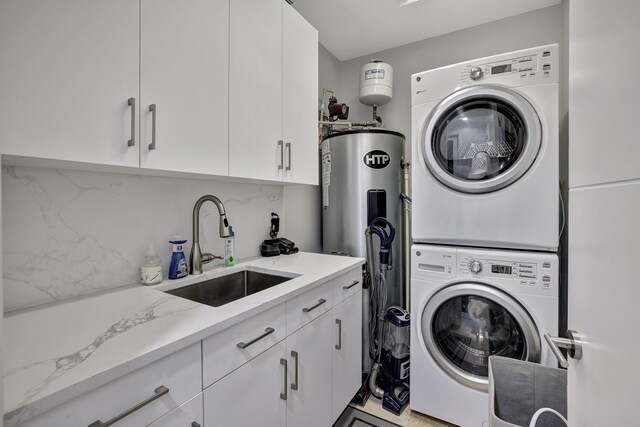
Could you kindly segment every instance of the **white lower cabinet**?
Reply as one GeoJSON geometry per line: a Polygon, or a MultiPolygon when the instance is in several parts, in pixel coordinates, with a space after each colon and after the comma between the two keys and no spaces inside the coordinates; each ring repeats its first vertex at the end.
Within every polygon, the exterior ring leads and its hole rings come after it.
{"type": "Polygon", "coordinates": [[[203,414],[203,395],[200,393],[192,399],[170,412],[166,415],[149,425],[149,427],[204,427],[203,414]]]}
{"type": "Polygon", "coordinates": [[[362,292],[357,292],[333,308],[334,331],[333,366],[333,404],[331,425],[337,419],[348,404],[361,385],[362,325],[362,292]]]}
{"type": "Polygon", "coordinates": [[[204,393],[204,416],[207,427],[251,427],[255,426],[268,427],[286,427],[286,400],[288,396],[287,369],[285,355],[285,342],[280,342],[206,389],[204,393]]]}
{"type": "Polygon", "coordinates": [[[200,393],[202,385],[201,360],[201,344],[199,342],[78,397],[24,423],[21,427],[79,426],[98,426],[123,414],[129,413],[116,423],[118,427],[136,427],[148,425],[181,405],[200,393]],[[135,410],[131,410],[143,401],[156,396],[154,400],[135,410]]]}
{"type": "Polygon", "coordinates": [[[289,377],[288,383],[289,389],[287,403],[287,427],[325,427],[332,424],[331,420],[332,408],[331,400],[327,398],[332,393],[332,378],[330,374],[332,367],[332,313],[325,313],[291,335],[286,340],[289,377]]]}

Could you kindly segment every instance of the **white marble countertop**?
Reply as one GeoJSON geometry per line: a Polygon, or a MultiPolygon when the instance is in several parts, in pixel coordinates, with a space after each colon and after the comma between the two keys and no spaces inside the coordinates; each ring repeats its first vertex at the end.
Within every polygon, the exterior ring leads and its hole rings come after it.
{"type": "Polygon", "coordinates": [[[5,426],[10,427],[174,352],[334,278],[363,263],[364,259],[307,253],[300,253],[292,255],[248,260],[230,268],[217,267],[200,275],[163,283],[154,287],[132,286],[121,288],[110,292],[9,315],[4,319],[4,348],[5,426]],[[217,308],[197,303],[161,292],[247,268],[255,270],[275,271],[294,278],[281,284],[217,308]]]}

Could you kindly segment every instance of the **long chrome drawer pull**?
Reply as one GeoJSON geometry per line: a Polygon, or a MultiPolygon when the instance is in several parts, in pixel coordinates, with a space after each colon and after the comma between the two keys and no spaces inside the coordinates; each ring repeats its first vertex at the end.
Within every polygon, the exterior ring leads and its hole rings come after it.
{"type": "Polygon", "coordinates": [[[98,420],[90,424],[88,427],[106,427],[110,426],[114,424],[135,412],[154,401],[165,395],[169,393],[169,389],[162,385],[154,390],[154,395],[131,408],[119,415],[105,422],[98,420]]]}
{"type": "Polygon", "coordinates": [[[335,345],[335,349],[337,350],[341,350],[342,348],[342,336],[341,338],[342,332],[342,328],[341,319],[335,319],[335,322],[338,326],[338,344],[335,345]]]}
{"type": "Polygon", "coordinates": [[[288,166],[284,169],[287,170],[291,170],[291,153],[292,147],[290,142],[287,142],[285,145],[288,150],[288,166]]]}
{"type": "Polygon", "coordinates": [[[250,346],[263,338],[267,336],[275,331],[273,328],[269,327],[265,328],[265,332],[261,335],[246,343],[245,342],[241,342],[237,343],[237,347],[241,349],[244,349],[250,346]]]}
{"type": "Polygon", "coordinates": [[[356,280],[352,284],[347,286],[348,285],[343,286],[343,289],[346,290],[350,289],[360,283],[360,282],[356,280]]]}
{"type": "Polygon", "coordinates": [[[325,303],[326,303],[326,300],[324,299],[319,299],[318,303],[313,306],[309,308],[306,307],[301,310],[305,313],[311,312],[311,311],[325,303]]]}
{"type": "Polygon", "coordinates": [[[155,150],[156,148],[156,117],[157,109],[156,104],[152,104],[150,105],[149,106],[149,110],[152,114],[152,142],[148,145],[148,149],[151,150],[155,150]]]}
{"type": "Polygon", "coordinates": [[[286,401],[287,399],[287,360],[283,358],[280,359],[280,364],[285,367],[284,368],[284,392],[279,394],[281,399],[286,401]]]}
{"type": "Polygon", "coordinates": [[[131,139],[128,140],[128,146],[131,147],[135,146],[135,129],[136,103],[135,98],[129,98],[128,101],[128,105],[131,106],[131,139]]]}
{"type": "Polygon", "coordinates": [[[295,360],[295,374],[294,383],[291,384],[291,389],[294,390],[298,390],[298,385],[299,369],[298,356],[298,352],[296,351],[291,351],[291,355],[295,360]]]}
{"type": "Polygon", "coordinates": [[[278,146],[280,149],[280,163],[278,166],[278,170],[282,170],[284,166],[284,145],[283,147],[284,141],[282,140],[278,140],[278,146]]]}

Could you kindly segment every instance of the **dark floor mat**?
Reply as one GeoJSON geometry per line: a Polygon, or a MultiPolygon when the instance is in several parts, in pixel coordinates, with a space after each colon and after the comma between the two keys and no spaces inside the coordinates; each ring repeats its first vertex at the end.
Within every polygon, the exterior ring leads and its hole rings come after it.
{"type": "Polygon", "coordinates": [[[336,422],[333,427],[401,427],[397,425],[359,410],[350,406],[348,406],[336,422]]]}

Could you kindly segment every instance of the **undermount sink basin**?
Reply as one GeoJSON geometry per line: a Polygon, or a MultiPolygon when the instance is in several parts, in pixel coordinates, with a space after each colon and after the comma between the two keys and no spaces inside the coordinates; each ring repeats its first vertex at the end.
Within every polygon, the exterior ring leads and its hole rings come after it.
{"type": "Polygon", "coordinates": [[[191,300],[196,302],[216,307],[235,301],[239,299],[256,293],[292,279],[291,277],[287,277],[253,271],[247,270],[212,279],[187,286],[167,291],[166,292],[173,295],[191,300]]]}

